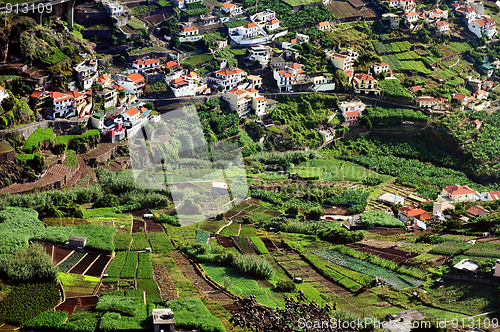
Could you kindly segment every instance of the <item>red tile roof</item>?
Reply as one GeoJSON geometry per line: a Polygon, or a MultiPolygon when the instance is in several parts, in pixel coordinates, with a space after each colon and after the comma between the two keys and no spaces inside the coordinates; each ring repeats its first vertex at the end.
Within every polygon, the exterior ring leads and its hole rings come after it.
{"type": "Polygon", "coordinates": [[[494,200],[500,199],[500,191],[492,191],[494,192],[489,192],[490,197],[494,200]]]}
{"type": "Polygon", "coordinates": [[[244,27],[248,29],[253,28],[258,26],[254,23],[251,23],[244,26],[244,27]]]}
{"type": "Polygon", "coordinates": [[[144,81],[146,79],[143,76],[137,73],[134,73],[127,75],[127,79],[128,78],[134,82],[137,83],[144,81]]]}
{"type": "Polygon", "coordinates": [[[223,69],[221,70],[216,72],[216,74],[218,74],[224,76],[230,76],[236,74],[236,72],[231,71],[227,69],[223,69]]]}
{"type": "Polygon", "coordinates": [[[139,59],[135,61],[134,64],[141,65],[147,65],[157,63],[159,63],[159,60],[153,59],[141,60],[143,59],[139,59]]]}
{"type": "Polygon", "coordinates": [[[407,206],[399,209],[399,211],[403,212],[407,218],[417,217],[417,219],[422,220],[430,219],[431,218],[428,213],[424,210],[420,208],[416,208],[413,206],[407,206]]]}
{"type": "Polygon", "coordinates": [[[136,108],[135,107],[130,109],[129,109],[124,112],[126,113],[130,116],[133,116],[141,112],[136,108]]]}
{"type": "Polygon", "coordinates": [[[480,206],[476,205],[472,206],[466,211],[469,213],[475,216],[477,216],[484,212],[489,212],[489,211],[480,206]]]}
{"type": "Polygon", "coordinates": [[[477,193],[468,186],[453,185],[449,185],[442,189],[452,196],[458,195],[471,194],[477,193]]]}
{"type": "Polygon", "coordinates": [[[462,101],[466,99],[468,97],[465,95],[456,93],[453,97],[453,98],[458,99],[462,101]]]}
{"type": "Polygon", "coordinates": [[[268,23],[270,24],[274,24],[279,23],[279,20],[275,19],[272,20],[268,23]]]}
{"type": "Polygon", "coordinates": [[[351,111],[343,113],[346,114],[344,115],[348,117],[355,116],[359,116],[360,114],[361,113],[357,110],[355,111],[351,111]]]}
{"type": "Polygon", "coordinates": [[[185,32],[194,31],[200,30],[197,27],[191,26],[190,27],[186,27],[181,30],[181,32],[185,32]]]}
{"type": "Polygon", "coordinates": [[[421,85],[419,85],[415,86],[411,87],[411,88],[414,92],[419,91],[423,89],[421,85]]]}
{"type": "Polygon", "coordinates": [[[299,68],[303,67],[303,65],[298,63],[294,63],[290,66],[293,68],[299,68]]]}
{"type": "Polygon", "coordinates": [[[473,21],[475,22],[480,26],[482,27],[486,25],[484,21],[480,19],[473,21]]]}
{"type": "Polygon", "coordinates": [[[39,98],[43,93],[43,91],[39,90],[35,90],[31,95],[31,97],[35,98],[39,98]]]}
{"type": "Polygon", "coordinates": [[[356,74],[354,78],[361,81],[376,81],[373,77],[367,74],[363,73],[359,74],[356,74]]]}
{"type": "Polygon", "coordinates": [[[229,2],[225,2],[227,3],[224,3],[223,7],[226,8],[230,9],[231,8],[235,5],[229,2]]]}
{"type": "Polygon", "coordinates": [[[316,24],[316,26],[321,27],[330,25],[330,23],[326,21],[322,21],[324,22],[320,22],[316,24]]]}

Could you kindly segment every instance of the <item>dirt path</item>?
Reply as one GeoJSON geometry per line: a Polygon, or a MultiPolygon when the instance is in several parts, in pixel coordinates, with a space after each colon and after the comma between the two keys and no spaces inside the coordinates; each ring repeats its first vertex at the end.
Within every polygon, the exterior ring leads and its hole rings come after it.
{"type": "Polygon", "coordinates": [[[225,228],[229,226],[233,223],[233,220],[229,220],[231,221],[227,224],[221,227],[216,233],[216,235],[220,234],[221,231],[225,228]]]}
{"type": "Polygon", "coordinates": [[[450,69],[459,63],[460,59],[460,57],[457,57],[457,61],[453,64],[450,66],[449,65],[449,69],[450,69]]]}

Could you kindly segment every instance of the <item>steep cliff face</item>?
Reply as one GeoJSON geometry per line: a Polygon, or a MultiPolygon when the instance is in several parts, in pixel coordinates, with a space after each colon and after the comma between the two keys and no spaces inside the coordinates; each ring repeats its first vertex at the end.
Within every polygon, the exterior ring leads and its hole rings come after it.
{"type": "Polygon", "coordinates": [[[61,60],[72,59],[82,52],[93,53],[93,44],[76,35],[59,20],[50,21],[48,25],[42,26],[35,23],[34,19],[24,16],[10,17],[5,26],[0,26],[0,61],[13,61],[17,60],[32,61],[34,65],[44,65],[48,67],[57,63],[61,60]]]}

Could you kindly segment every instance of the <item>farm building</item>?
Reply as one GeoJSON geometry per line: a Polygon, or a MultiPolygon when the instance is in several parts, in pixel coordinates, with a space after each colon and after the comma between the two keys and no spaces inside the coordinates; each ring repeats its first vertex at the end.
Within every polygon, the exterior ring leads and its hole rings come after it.
{"type": "Polygon", "coordinates": [[[415,220],[424,221],[432,218],[426,211],[420,208],[416,208],[413,206],[406,206],[408,207],[403,207],[398,210],[398,219],[404,222],[408,220],[415,221],[415,220]]]}
{"type": "Polygon", "coordinates": [[[174,312],[170,309],[153,309],[152,312],[154,328],[154,332],[158,332],[163,331],[167,332],[170,331],[175,331],[175,325],[174,312]]]}
{"type": "Polygon", "coordinates": [[[69,240],[68,246],[71,247],[82,250],[85,246],[86,242],[86,237],[76,236],[74,235],[70,237],[69,240]]]}
{"type": "Polygon", "coordinates": [[[477,217],[481,217],[488,214],[489,212],[489,211],[478,205],[473,205],[475,206],[471,206],[467,211],[467,216],[470,218],[477,217]]]}
{"type": "Polygon", "coordinates": [[[456,269],[463,272],[471,272],[475,273],[478,268],[478,266],[477,262],[468,259],[464,259],[460,261],[460,262],[453,266],[456,269]]]}
{"type": "Polygon", "coordinates": [[[467,186],[453,185],[449,185],[442,189],[441,193],[438,197],[437,202],[471,202],[476,201],[480,199],[480,194],[472,189],[466,185],[467,186]]]}
{"type": "Polygon", "coordinates": [[[384,193],[384,194],[378,197],[377,200],[385,204],[391,205],[399,204],[404,205],[404,197],[399,196],[394,194],[388,193],[384,193]]]}
{"type": "Polygon", "coordinates": [[[228,194],[228,183],[224,182],[212,182],[212,192],[215,192],[219,194],[228,194]]]}

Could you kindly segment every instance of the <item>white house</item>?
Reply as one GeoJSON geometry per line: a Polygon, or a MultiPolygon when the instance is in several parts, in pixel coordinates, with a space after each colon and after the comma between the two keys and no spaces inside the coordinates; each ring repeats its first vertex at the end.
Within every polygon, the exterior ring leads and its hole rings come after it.
{"type": "Polygon", "coordinates": [[[256,45],[258,46],[253,46],[249,48],[249,52],[250,54],[248,58],[250,60],[258,61],[261,66],[263,67],[267,66],[268,63],[270,59],[270,54],[269,49],[264,46],[260,45],[256,45]]]}
{"type": "Polygon", "coordinates": [[[280,92],[293,92],[293,83],[292,78],[293,80],[293,75],[285,71],[281,70],[276,70],[273,72],[273,76],[277,83],[278,89],[279,87],[280,92]]]}
{"type": "Polygon", "coordinates": [[[436,30],[438,33],[443,34],[449,33],[449,23],[445,21],[438,21],[433,24],[433,26],[436,30]]]}
{"type": "Polygon", "coordinates": [[[92,85],[98,77],[97,59],[93,59],[87,58],[76,66],[74,69],[77,75],[78,82],[81,84],[84,90],[90,89],[92,85]]]}
{"type": "Polygon", "coordinates": [[[437,202],[471,202],[479,200],[481,197],[481,195],[467,186],[453,185],[449,185],[442,189],[441,193],[438,197],[437,202]]]}
{"type": "Polygon", "coordinates": [[[160,66],[160,61],[156,59],[138,59],[132,63],[132,68],[143,71],[143,70],[147,70],[156,68],[160,66]]]}
{"type": "Polygon", "coordinates": [[[456,11],[464,15],[465,22],[468,24],[477,18],[477,14],[474,10],[474,9],[468,6],[462,6],[456,8],[456,11]]]}
{"type": "Polygon", "coordinates": [[[384,62],[380,62],[382,63],[374,63],[371,65],[371,69],[374,75],[384,72],[386,73],[390,72],[390,68],[388,64],[384,62]]]}
{"type": "Polygon", "coordinates": [[[124,7],[123,6],[120,2],[116,1],[102,1],[102,3],[105,8],[108,12],[110,16],[118,16],[122,15],[124,11],[124,7]]]}
{"type": "Polygon", "coordinates": [[[322,21],[324,22],[320,22],[315,25],[318,29],[322,31],[329,30],[331,29],[331,24],[327,21],[322,21]]]}
{"type": "Polygon", "coordinates": [[[77,91],[69,91],[64,93],[56,92],[50,92],[50,96],[53,102],[53,117],[58,118],[76,116],[82,117],[90,111],[91,103],[89,104],[87,100],[88,95],[85,93],[77,91]]]}
{"type": "Polygon", "coordinates": [[[176,97],[191,96],[197,95],[203,92],[207,89],[207,84],[194,72],[176,78],[170,81],[169,85],[172,91],[176,97]]]}
{"type": "Polygon", "coordinates": [[[196,27],[192,26],[188,26],[180,30],[179,35],[180,35],[179,40],[181,43],[184,42],[195,42],[201,39],[203,36],[199,34],[199,29],[196,27]]]}
{"type": "Polygon", "coordinates": [[[409,11],[409,12],[403,15],[405,17],[406,21],[406,22],[411,23],[415,22],[419,19],[419,15],[417,13],[413,11],[409,11]]]}
{"type": "Polygon", "coordinates": [[[500,199],[500,191],[495,191],[491,192],[487,192],[481,193],[481,200],[485,201],[498,200],[500,199]]]}
{"type": "Polygon", "coordinates": [[[335,89],[335,83],[333,78],[331,77],[326,77],[322,75],[312,75],[311,79],[314,85],[311,89],[315,92],[321,92],[334,91],[335,89]]]}
{"type": "Polygon", "coordinates": [[[278,29],[280,27],[280,23],[279,20],[275,19],[271,19],[273,20],[268,21],[265,26],[266,30],[271,31],[278,29]]]}
{"type": "Polygon", "coordinates": [[[238,68],[232,70],[228,69],[224,69],[217,71],[213,73],[209,76],[209,82],[222,91],[226,91],[237,87],[240,82],[246,77],[246,73],[242,70],[238,68]]]}
{"type": "Polygon", "coordinates": [[[118,74],[114,75],[114,79],[115,79],[117,83],[125,89],[126,93],[133,94],[137,96],[142,96],[145,86],[145,77],[137,73],[133,73],[128,75],[122,75],[118,74]]]}
{"type": "Polygon", "coordinates": [[[428,212],[420,208],[416,208],[413,206],[407,206],[399,209],[398,210],[398,219],[404,222],[409,220],[412,221],[418,220],[420,221],[424,221],[432,218],[428,213],[428,212]]]}
{"type": "Polygon", "coordinates": [[[244,117],[248,116],[251,110],[254,110],[256,114],[260,117],[267,114],[266,107],[266,97],[260,96],[258,90],[252,88],[243,90],[241,89],[235,88],[228,91],[224,94],[224,98],[229,104],[231,110],[238,113],[240,117],[244,117]]]}
{"type": "Polygon", "coordinates": [[[416,106],[419,107],[424,108],[431,109],[439,102],[434,97],[428,96],[420,96],[415,98],[416,106]]]}
{"type": "Polygon", "coordinates": [[[359,120],[359,116],[361,116],[364,111],[366,107],[366,103],[365,105],[362,101],[343,101],[338,104],[338,106],[341,111],[344,118],[348,124],[350,126],[358,124],[359,120]]]}
{"type": "Polygon", "coordinates": [[[363,73],[353,76],[353,92],[360,94],[366,94],[378,96],[381,92],[381,90],[378,86],[378,81],[370,75],[363,73]]]}
{"type": "Polygon", "coordinates": [[[304,34],[297,33],[295,38],[291,39],[290,42],[281,42],[281,48],[285,50],[287,50],[291,48],[296,45],[300,45],[303,43],[309,42],[309,36],[304,34]]]}
{"type": "Polygon", "coordinates": [[[224,3],[221,9],[223,11],[228,14],[235,15],[237,15],[241,13],[242,11],[242,7],[239,5],[234,4],[230,2],[225,2],[227,3],[224,3]]]}
{"type": "Polygon", "coordinates": [[[351,49],[348,49],[347,51],[339,53],[334,53],[327,51],[326,50],[327,59],[331,61],[331,62],[335,68],[343,70],[345,72],[351,71],[353,68],[354,62],[357,58],[359,54],[351,49]]]}
{"type": "Polygon", "coordinates": [[[200,2],[203,0],[173,0],[173,2],[177,7],[181,9],[185,9],[187,4],[198,2],[200,2]]]}
{"type": "Polygon", "coordinates": [[[265,32],[258,25],[254,23],[249,23],[244,25],[231,28],[228,28],[229,35],[232,40],[238,44],[243,45],[250,45],[259,44],[267,42],[269,38],[265,32]]]}
{"type": "Polygon", "coordinates": [[[488,17],[484,16],[480,18],[469,22],[468,26],[469,30],[473,33],[478,37],[485,36],[489,38],[493,37],[497,34],[496,25],[495,21],[488,17]]]}

